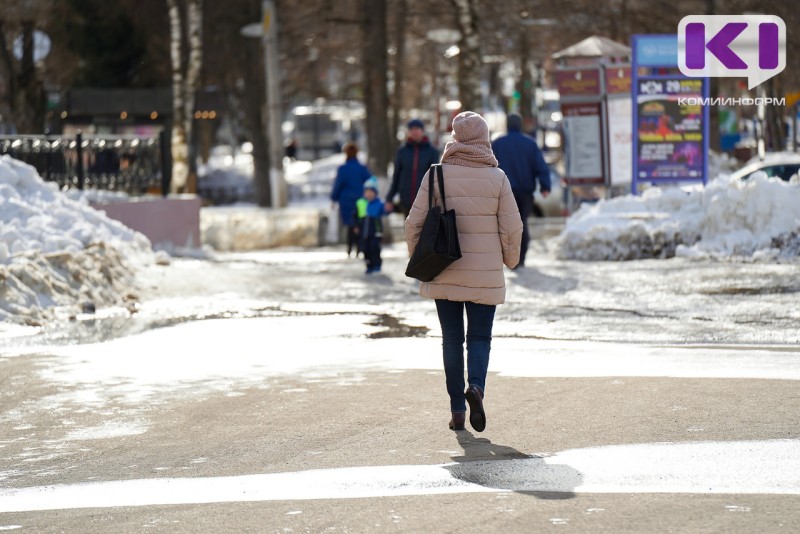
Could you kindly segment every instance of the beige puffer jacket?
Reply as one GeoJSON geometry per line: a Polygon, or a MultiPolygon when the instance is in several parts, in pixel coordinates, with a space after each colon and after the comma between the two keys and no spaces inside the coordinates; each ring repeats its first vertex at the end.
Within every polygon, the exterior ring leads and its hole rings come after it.
{"type": "MultiPolygon", "coordinates": [[[[503,171],[495,167],[470,167],[443,163],[443,170],[447,208],[456,210],[456,220],[462,257],[451,265],[430,282],[422,282],[420,288],[421,297],[494,305],[503,303],[505,299],[505,284],[503,264],[513,269],[519,261],[522,227],[521,218],[508,180],[503,171]]],[[[410,255],[416,246],[423,224],[428,212],[428,175],[426,174],[405,224],[406,238],[410,255]]],[[[434,175],[434,203],[442,207],[438,184],[434,175]]]]}

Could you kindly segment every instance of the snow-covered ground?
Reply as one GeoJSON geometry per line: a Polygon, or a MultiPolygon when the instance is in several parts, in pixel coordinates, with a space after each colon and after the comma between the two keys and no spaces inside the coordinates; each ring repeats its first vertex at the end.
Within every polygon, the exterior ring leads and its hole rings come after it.
{"type": "Polygon", "coordinates": [[[154,257],[149,240],[144,236],[107,217],[102,213],[90,207],[86,198],[72,199],[58,190],[56,184],[44,182],[33,167],[3,155],[0,159],[0,322],[37,324],[54,315],[59,308],[70,314],[119,301],[130,291],[136,266],[151,263],[154,257]]]}
{"type": "Polygon", "coordinates": [[[722,174],[706,187],[674,188],[651,188],[641,196],[628,195],[581,208],[568,222],[560,237],[560,257],[564,259],[593,260],[626,260],[648,258],[667,258],[675,256],[724,258],[739,257],[770,260],[796,258],[800,256],[800,181],[797,176],[787,183],[758,172],[745,182],[722,174]]]}

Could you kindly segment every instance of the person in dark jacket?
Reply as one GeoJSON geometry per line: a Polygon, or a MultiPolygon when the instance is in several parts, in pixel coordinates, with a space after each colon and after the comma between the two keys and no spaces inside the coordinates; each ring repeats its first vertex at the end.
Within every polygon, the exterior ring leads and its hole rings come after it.
{"type": "Polygon", "coordinates": [[[499,137],[492,144],[492,148],[500,168],[504,171],[509,180],[522,219],[523,229],[520,258],[517,268],[524,266],[525,259],[530,238],[528,220],[533,210],[533,198],[538,180],[540,194],[545,198],[549,195],[551,188],[550,171],[545,161],[541,151],[532,137],[522,133],[522,118],[516,114],[510,114],[507,119],[507,134],[499,137]]]}
{"type": "Polygon", "coordinates": [[[406,142],[398,151],[396,155],[393,174],[390,189],[386,197],[386,205],[387,211],[398,211],[407,217],[419,189],[422,179],[432,164],[439,163],[439,151],[433,147],[424,132],[424,123],[418,119],[414,119],[408,122],[408,138],[406,142]],[[399,192],[400,200],[396,208],[393,204],[395,197],[399,192]]]}
{"type": "MultiPolygon", "coordinates": [[[[371,174],[367,167],[357,159],[358,147],[353,143],[347,143],[344,148],[346,162],[337,169],[337,174],[331,194],[331,202],[338,202],[341,223],[347,227],[347,252],[349,257],[354,246],[358,247],[358,238],[356,234],[354,224],[356,209],[356,203],[363,193],[363,184],[370,178],[371,174]]],[[[356,257],[360,249],[356,247],[356,257]]]]}

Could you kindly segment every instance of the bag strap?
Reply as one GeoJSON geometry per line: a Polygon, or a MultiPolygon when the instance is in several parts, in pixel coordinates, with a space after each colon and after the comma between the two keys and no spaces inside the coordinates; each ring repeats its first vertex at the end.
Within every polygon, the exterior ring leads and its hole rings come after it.
{"type": "Polygon", "coordinates": [[[437,173],[439,186],[443,204],[443,208],[445,212],[447,211],[445,197],[444,183],[443,176],[443,169],[441,164],[437,164],[437,173]]]}
{"type": "Polygon", "coordinates": [[[429,181],[429,210],[433,209],[433,193],[434,185],[433,176],[435,169],[438,165],[433,163],[430,168],[428,173],[429,181]]]}

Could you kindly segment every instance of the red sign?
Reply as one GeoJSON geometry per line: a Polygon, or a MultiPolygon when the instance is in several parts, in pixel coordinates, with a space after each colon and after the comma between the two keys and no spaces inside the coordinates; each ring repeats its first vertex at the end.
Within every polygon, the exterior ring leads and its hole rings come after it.
{"type": "Polygon", "coordinates": [[[606,94],[631,94],[631,67],[614,67],[610,66],[605,69],[605,74],[606,94]]]}
{"type": "Polygon", "coordinates": [[[601,91],[599,70],[595,68],[593,69],[588,69],[556,71],[556,83],[561,97],[570,96],[587,96],[600,95],[601,91]]]}

